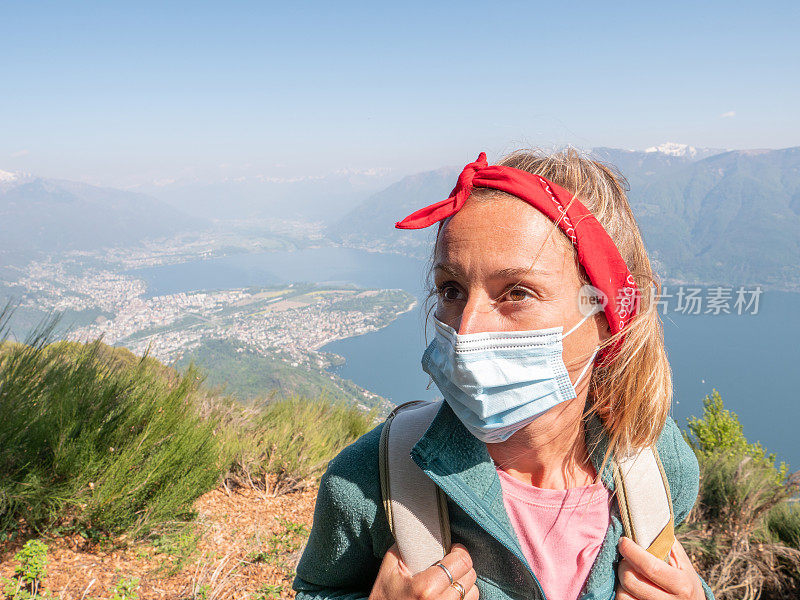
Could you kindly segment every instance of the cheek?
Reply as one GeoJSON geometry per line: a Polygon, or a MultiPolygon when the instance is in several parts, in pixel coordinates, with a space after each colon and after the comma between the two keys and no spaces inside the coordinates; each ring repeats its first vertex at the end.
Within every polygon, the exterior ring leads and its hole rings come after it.
{"type": "Polygon", "coordinates": [[[433,314],[439,320],[451,326],[454,326],[453,321],[459,317],[463,308],[463,306],[457,308],[453,306],[453,302],[445,302],[439,297],[436,302],[433,314]]]}
{"type": "Polygon", "coordinates": [[[546,301],[535,299],[530,299],[524,302],[511,302],[501,303],[498,307],[497,311],[503,318],[514,321],[518,325],[516,328],[521,330],[530,329],[542,329],[556,326],[562,323],[560,316],[560,312],[557,307],[546,301]]]}
{"type": "Polygon", "coordinates": [[[570,370],[583,368],[587,361],[600,344],[601,340],[598,334],[596,322],[591,319],[589,319],[563,341],[563,359],[565,363],[570,370]]]}

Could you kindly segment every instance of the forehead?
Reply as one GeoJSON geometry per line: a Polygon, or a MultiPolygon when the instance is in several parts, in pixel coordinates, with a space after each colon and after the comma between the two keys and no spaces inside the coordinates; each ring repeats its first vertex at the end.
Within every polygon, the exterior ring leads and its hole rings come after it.
{"type": "Polygon", "coordinates": [[[538,268],[564,270],[570,264],[574,266],[573,251],[570,243],[558,227],[547,217],[531,205],[517,198],[503,194],[468,199],[460,210],[444,223],[437,239],[435,253],[437,262],[480,264],[485,264],[487,268],[529,267],[534,259],[538,268]]]}

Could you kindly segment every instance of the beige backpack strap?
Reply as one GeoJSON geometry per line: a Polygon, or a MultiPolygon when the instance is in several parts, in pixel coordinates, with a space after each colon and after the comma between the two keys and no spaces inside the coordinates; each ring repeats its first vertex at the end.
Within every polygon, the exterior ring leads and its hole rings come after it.
{"type": "Polygon", "coordinates": [[[450,529],[445,495],[418,466],[410,456],[410,451],[431,424],[441,405],[440,402],[414,402],[401,405],[394,409],[385,422],[381,435],[379,455],[381,491],[388,522],[403,561],[413,574],[420,572],[443,558],[450,548],[450,529]]]}
{"type": "Polygon", "coordinates": [[[669,552],[675,539],[674,528],[674,517],[669,484],[657,451],[653,446],[617,459],[614,472],[617,499],[625,534],[658,558],[668,561],[669,552]]]}

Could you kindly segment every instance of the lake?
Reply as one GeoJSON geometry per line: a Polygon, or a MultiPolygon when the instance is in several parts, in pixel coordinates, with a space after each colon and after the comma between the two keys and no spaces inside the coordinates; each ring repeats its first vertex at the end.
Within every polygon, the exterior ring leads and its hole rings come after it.
{"type": "MultiPolygon", "coordinates": [[[[683,427],[687,416],[702,414],[702,398],[715,387],[721,394],[726,407],[738,413],[749,441],[760,440],[768,450],[795,467],[800,463],[800,392],[800,346],[797,339],[800,334],[800,294],[765,290],[760,296],[758,314],[679,314],[670,308],[664,318],[665,336],[674,378],[673,418],[683,427]]],[[[403,288],[420,298],[424,297],[424,262],[408,258],[344,248],[322,248],[288,252],[276,252],[240,255],[127,271],[147,281],[149,296],[196,290],[269,285],[291,282],[351,283],[366,287],[403,288]]],[[[425,346],[423,302],[416,310],[406,313],[382,330],[328,344],[322,349],[343,356],[347,361],[335,371],[365,388],[397,402],[439,397],[435,385],[427,389],[428,377],[421,371],[420,360],[425,346]]]]}

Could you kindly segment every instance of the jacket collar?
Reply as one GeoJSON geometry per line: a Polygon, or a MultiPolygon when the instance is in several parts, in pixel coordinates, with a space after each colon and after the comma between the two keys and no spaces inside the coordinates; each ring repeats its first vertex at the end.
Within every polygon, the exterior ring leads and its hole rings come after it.
{"type": "MultiPolygon", "coordinates": [[[[505,509],[499,477],[485,444],[472,435],[464,426],[446,402],[442,401],[441,406],[430,426],[411,450],[411,458],[438,486],[476,522],[510,550],[530,570],[505,509]]],[[[608,445],[608,438],[598,417],[592,414],[585,427],[587,447],[594,467],[599,473],[608,445]]],[[[610,491],[614,491],[613,466],[611,459],[606,464],[600,478],[610,491]]]]}

